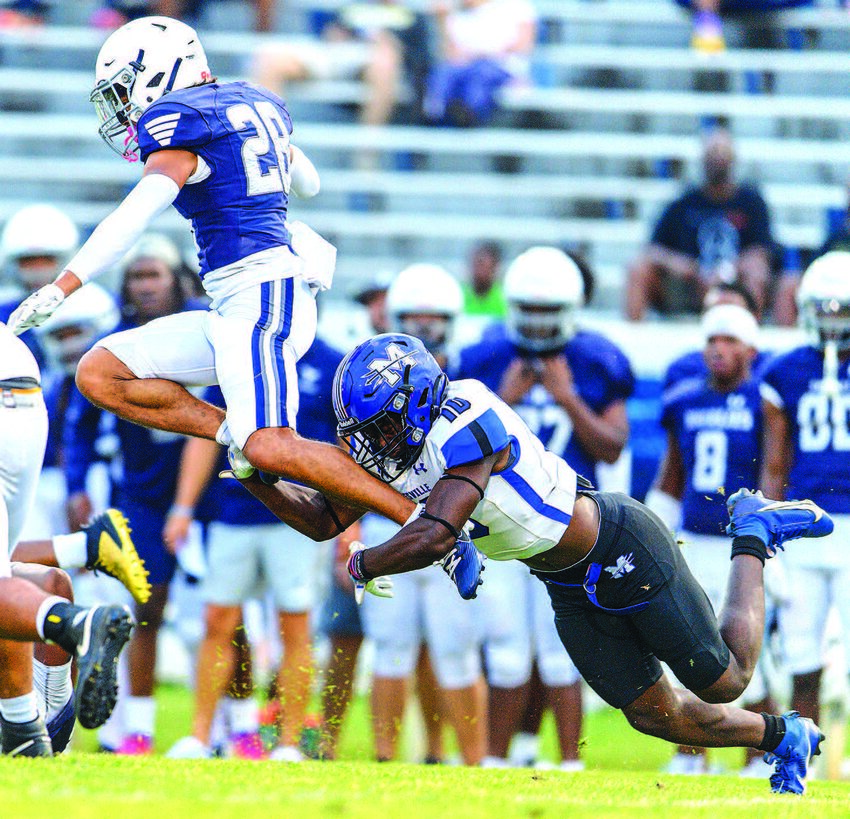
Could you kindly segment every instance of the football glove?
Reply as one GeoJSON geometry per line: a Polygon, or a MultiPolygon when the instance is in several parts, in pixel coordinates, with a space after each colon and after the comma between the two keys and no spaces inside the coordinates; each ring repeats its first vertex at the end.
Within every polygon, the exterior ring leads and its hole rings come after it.
{"type": "Polygon", "coordinates": [[[483,582],[481,575],[484,570],[484,556],[479,553],[465,529],[462,536],[457,540],[454,548],[443,558],[437,562],[455,585],[461,597],[466,600],[474,599],[477,595],[477,589],[483,582]]]}
{"type": "Polygon", "coordinates": [[[56,284],[48,284],[26,298],[13,312],[10,316],[7,325],[15,335],[19,335],[28,329],[39,326],[45,322],[61,304],[65,298],[63,291],[56,284]]]}
{"type": "MultiPolygon", "coordinates": [[[[363,581],[357,578],[348,571],[354,585],[355,598],[357,605],[361,604],[366,592],[382,598],[391,598],[394,596],[392,580],[387,576],[380,576],[367,581],[363,581]]],[[[353,541],[349,547],[349,566],[351,566],[351,557],[366,548],[364,543],[357,541],[353,541]]]]}

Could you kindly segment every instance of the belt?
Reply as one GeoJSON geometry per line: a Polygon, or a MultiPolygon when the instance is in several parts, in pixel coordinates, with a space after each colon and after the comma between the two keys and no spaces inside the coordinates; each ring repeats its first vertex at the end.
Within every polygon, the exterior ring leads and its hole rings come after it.
{"type": "Polygon", "coordinates": [[[41,392],[41,387],[37,379],[27,377],[0,380],[0,408],[29,408],[34,407],[42,403],[41,392]]]}

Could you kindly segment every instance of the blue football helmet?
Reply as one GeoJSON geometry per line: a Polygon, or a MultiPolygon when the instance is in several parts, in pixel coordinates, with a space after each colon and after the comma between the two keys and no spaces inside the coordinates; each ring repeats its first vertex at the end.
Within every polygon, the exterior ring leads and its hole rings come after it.
{"type": "Polygon", "coordinates": [[[440,412],[448,387],[448,378],[419,339],[401,333],[389,333],[376,336],[360,344],[345,357],[336,371],[333,388],[333,404],[338,423],[338,434],[349,442],[352,455],[359,464],[384,481],[391,482],[415,462],[424,445],[425,439],[440,412]]]}

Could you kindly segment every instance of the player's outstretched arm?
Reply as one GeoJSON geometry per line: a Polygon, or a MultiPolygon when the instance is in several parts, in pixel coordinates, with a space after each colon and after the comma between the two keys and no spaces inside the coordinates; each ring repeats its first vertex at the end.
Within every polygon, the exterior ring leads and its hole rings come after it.
{"type": "Polygon", "coordinates": [[[243,486],[283,522],[315,541],[324,541],[339,535],[364,514],[366,510],[344,505],[336,501],[332,503],[319,492],[313,489],[284,481],[279,481],[273,485],[265,484],[257,471],[248,478],[239,480],[243,486]]]}
{"type": "Polygon", "coordinates": [[[493,469],[505,453],[499,451],[482,460],[456,467],[447,471],[448,476],[456,475],[467,480],[445,478],[439,480],[430,495],[423,511],[406,525],[392,538],[380,546],[363,550],[360,565],[365,576],[369,578],[421,569],[442,559],[453,549],[464,526],[482,498],[493,469]]]}
{"type": "Polygon", "coordinates": [[[178,150],[156,152],[148,159],[142,178],[117,208],[104,219],[54,282],[41,288],[22,302],[9,318],[8,327],[18,336],[27,329],[42,325],[69,295],[84,284],[117,264],[138,240],[154,218],[171,205],[197,166],[197,157],[190,152],[178,150]]]}

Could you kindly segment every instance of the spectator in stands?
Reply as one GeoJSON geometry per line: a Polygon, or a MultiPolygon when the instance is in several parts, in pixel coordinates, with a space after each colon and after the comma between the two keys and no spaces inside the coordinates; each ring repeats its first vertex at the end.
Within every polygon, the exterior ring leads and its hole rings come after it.
{"type": "Polygon", "coordinates": [[[43,0],[8,0],[0,4],[0,29],[33,26],[42,25],[49,10],[48,3],[43,0]]]}
{"type": "Polygon", "coordinates": [[[255,54],[252,75],[257,84],[284,94],[284,84],[294,81],[362,78],[367,88],[367,95],[360,112],[360,122],[369,125],[383,125],[389,121],[399,100],[403,69],[407,68],[415,93],[418,79],[424,72],[423,44],[428,41],[424,19],[396,0],[385,0],[373,4],[355,3],[344,6],[330,23],[323,28],[320,40],[284,39],[263,44],[255,54]]]}
{"type": "Polygon", "coordinates": [[[355,301],[365,307],[368,314],[370,327],[375,334],[388,332],[389,324],[386,305],[387,293],[394,276],[390,271],[379,271],[355,294],[355,301]]]}
{"type": "Polygon", "coordinates": [[[537,19],[535,9],[529,0],[461,0],[455,9],[442,1],[437,4],[435,13],[440,35],[440,60],[430,74],[425,101],[425,115],[431,122],[464,127],[486,124],[494,114],[497,104],[497,93],[505,84],[528,81],[530,66],[529,58],[536,39],[537,19]]]}
{"type": "Polygon", "coordinates": [[[705,52],[716,52],[725,50],[725,40],[721,15],[729,13],[742,13],[772,11],[814,4],[812,0],[675,0],[678,4],[692,10],[694,14],[694,26],[691,44],[695,49],[705,52]]]}
{"type": "MultiPolygon", "coordinates": [[[[206,0],[104,0],[103,5],[95,11],[91,19],[92,25],[105,29],[115,29],[134,19],[150,15],[162,15],[182,20],[192,25],[196,25],[206,0]]],[[[255,20],[254,29],[259,32],[272,31],[275,0],[252,0],[255,10],[255,20]]]]}
{"type": "Polygon", "coordinates": [[[464,313],[468,315],[487,316],[500,319],[505,317],[507,310],[502,285],[499,279],[499,272],[502,260],[502,249],[497,242],[487,241],[476,245],[472,250],[469,267],[469,279],[462,285],[464,300],[464,313]]]}
{"type": "Polygon", "coordinates": [[[756,302],[758,317],[764,312],[771,284],[771,263],[774,248],[769,213],[766,203],[755,186],[734,181],[734,150],[731,137],[725,129],[717,128],[706,136],[703,154],[703,184],[692,188],[667,206],[653,232],[649,246],[638,258],[629,271],[626,298],[626,310],[629,320],[642,320],[650,307],[667,316],[698,313],[705,293],[714,283],[739,281],[749,290],[756,302]]]}

